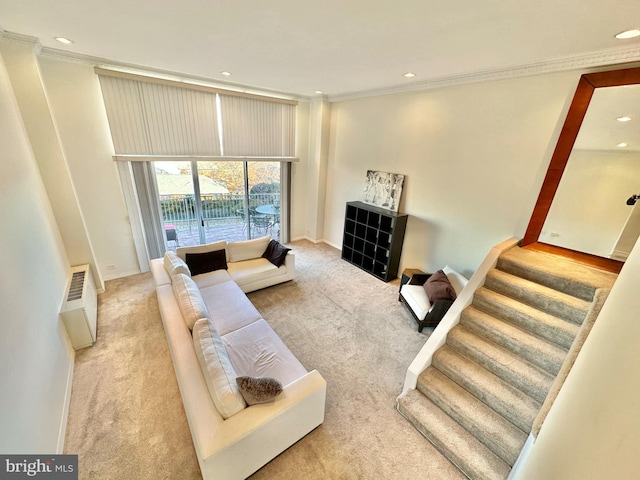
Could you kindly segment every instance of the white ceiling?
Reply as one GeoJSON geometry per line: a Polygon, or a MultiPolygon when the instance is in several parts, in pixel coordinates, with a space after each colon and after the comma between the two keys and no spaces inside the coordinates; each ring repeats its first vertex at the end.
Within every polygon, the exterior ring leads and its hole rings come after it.
{"type": "Polygon", "coordinates": [[[613,38],[620,31],[640,27],[640,0],[542,0],[534,1],[476,0],[322,0],[181,0],[0,0],[0,28],[6,32],[36,37],[46,52],[57,49],[104,60],[108,63],[144,67],[149,69],[300,96],[313,96],[316,89],[331,97],[415,87],[449,79],[499,72],[547,70],[640,60],[640,38],[622,41],[613,38]],[[75,41],[73,45],[65,46],[53,40],[54,36],[65,36],[75,41]],[[416,77],[407,80],[402,74],[409,71],[416,73],[416,77]],[[233,72],[231,77],[221,76],[222,71],[233,72]]]}

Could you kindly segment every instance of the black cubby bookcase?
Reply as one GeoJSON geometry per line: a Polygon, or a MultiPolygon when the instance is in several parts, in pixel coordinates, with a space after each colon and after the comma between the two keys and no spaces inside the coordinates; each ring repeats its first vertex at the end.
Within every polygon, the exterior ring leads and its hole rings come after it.
{"type": "Polygon", "coordinates": [[[386,282],[397,278],[400,259],[408,215],[399,213],[357,201],[347,202],[346,207],[342,253],[342,258],[382,280],[386,282]]]}

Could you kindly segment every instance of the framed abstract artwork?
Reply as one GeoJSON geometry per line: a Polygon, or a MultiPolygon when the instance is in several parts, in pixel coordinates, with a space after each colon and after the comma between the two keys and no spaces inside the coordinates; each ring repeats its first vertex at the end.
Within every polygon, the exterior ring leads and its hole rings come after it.
{"type": "Polygon", "coordinates": [[[400,199],[403,187],[404,179],[404,175],[370,170],[368,170],[366,176],[366,181],[364,191],[364,197],[363,202],[397,212],[399,208],[400,199]]]}

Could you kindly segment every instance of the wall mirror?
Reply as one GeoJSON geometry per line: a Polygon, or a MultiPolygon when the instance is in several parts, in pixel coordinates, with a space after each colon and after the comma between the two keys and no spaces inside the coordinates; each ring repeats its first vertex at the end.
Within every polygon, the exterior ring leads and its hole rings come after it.
{"type": "Polygon", "coordinates": [[[626,204],[627,198],[640,193],[640,68],[631,68],[582,75],[566,118],[526,232],[521,245],[566,256],[615,272],[620,271],[625,255],[615,249],[629,242],[628,235],[634,235],[632,246],[637,236],[629,226],[636,222],[640,229],[640,201],[634,206],[626,204]],[[632,212],[638,210],[637,223],[632,212]],[[621,117],[630,117],[628,121],[621,121],[621,117]],[[617,146],[624,142],[628,147],[617,146]]]}

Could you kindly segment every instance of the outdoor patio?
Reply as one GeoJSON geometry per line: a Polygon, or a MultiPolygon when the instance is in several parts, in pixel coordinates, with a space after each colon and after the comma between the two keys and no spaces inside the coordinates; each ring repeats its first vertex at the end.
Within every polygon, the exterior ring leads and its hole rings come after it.
{"type": "MultiPolygon", "coordinates": [[[[247,224],[241,217],[229,219],[207,220],[204,227],[205,237],[205,243],[213,243],[221,240],[232,241],[244,240],[248,239],[247,232],[247,224]]],[[[165,231],[167,238],[167,244],[169,250],[175,251],[178,246],[194,246],[202,243],[200,239],[199,230],[194,222],[177,222],[172,224],[165,222],[165,231]],[[176,240],[173,240],[172,230],[175,231],[176,240]]],[[[279,240],[279,234],[280,228],[279,223],[275,223],[270,226],[252,225],[251,230],[251,238],[255,238],[266,235],[271,235],[273,239],[279,240]]]]}
{"type": "Polygon", "coordinates": [[[270,234],[274,239],[279,240],[280,230],[279,192],[268,194],[250,194],[249,199],[249,218],[247,219],[243,195],[222,194],[206,195],[201,196],[202,220],[198,216],[193,195],[160,195],[160,203],[168,248],[175,251],[178,246],[191,246],[223,240],[230,241],[246,240],[270,234]],[[204,241],[200,237],[200,225],[203,221],[204,241]]]}

